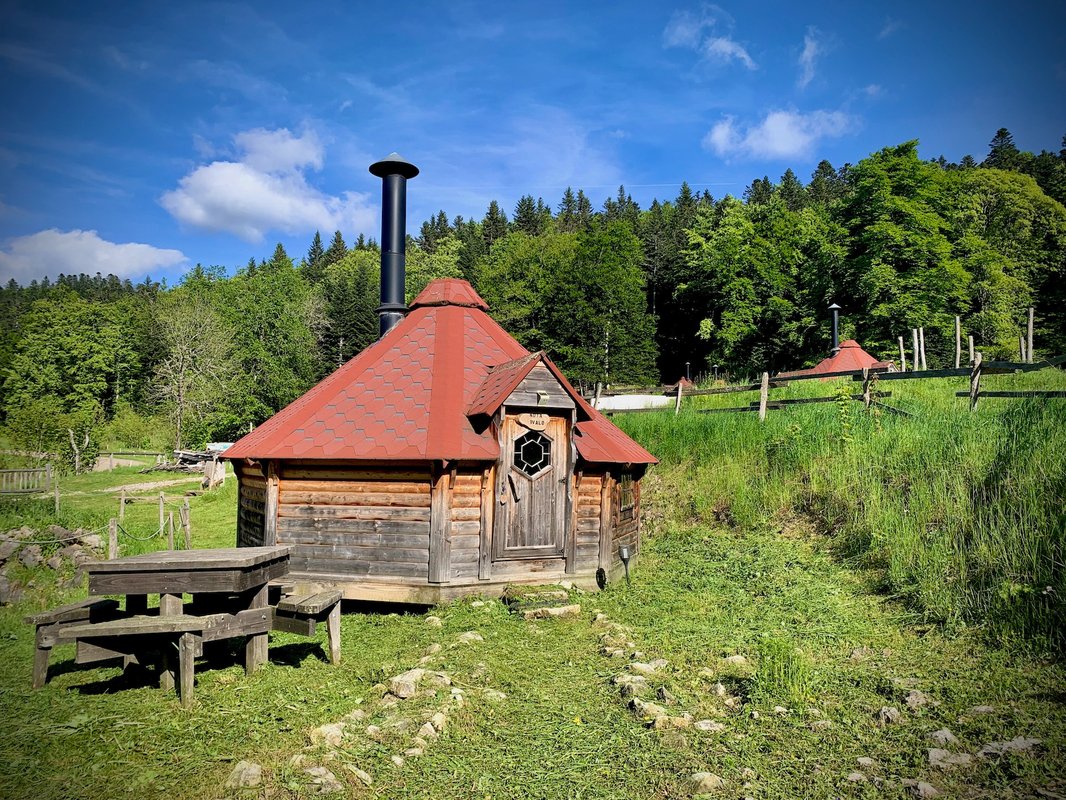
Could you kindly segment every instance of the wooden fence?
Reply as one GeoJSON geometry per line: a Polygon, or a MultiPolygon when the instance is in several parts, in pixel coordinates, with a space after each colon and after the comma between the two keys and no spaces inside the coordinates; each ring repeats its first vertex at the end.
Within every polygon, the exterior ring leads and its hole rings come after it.
{"type": "MultiPolygon", "coordinates": [[[[1066,355],[1038,362],[984,361],[981,352],[975,352],[971,367],[950,368],[907,372],[890,372],[885,368],[773,377],[764,372],[759,383],[701,389],[685,389],[679,384],[675,389],[661,390],[663,395],[676,397],[673,412],[679,413],[683,397],[704,396],[759,391],[759,399],[746,405],[714,409],[699,409],[696,413],[722,413],[757,412],[760,420],[764,420],[768,411],[804,404],[838,402],[843,398],[839,395],[825,397],[776,399],[770,397],[770,390],[784,388],[791,382],[850,377],[854,381],[862,381],[862,392],[846,395],[850,400],[862,402],[867,409],[876,406],[891,413],[910,416],[907,412],[880,402],[892,396],[891,392],[877,391],[873,388],[882,381],[939,379],[955,377],[968,377],[970,382],[970,390],[956,393],[956,397],[969,397],[969,409],[975,412],[980,398],[1066,398],[1066,391],[1047,390],[989,391],[981,387],[982,378],[989,375],[1015,374],[1041,370],[1066,364],[1066,355]]],[[[664,407],[605,410],[605,414],[662,412],[664,407]]],[[[650,390],[637,390],[612,394],[647,394],[650,390]]],[[[597,393],[597,397],[609,395],[597,393]]]]}
{"type": "Polygon", "coordinates": [[[0,495],[17,495],[50,492],[53,484],[53,474],[51,464],[43,468],[19,469],[6,469],[0,470],[0,495]]]}

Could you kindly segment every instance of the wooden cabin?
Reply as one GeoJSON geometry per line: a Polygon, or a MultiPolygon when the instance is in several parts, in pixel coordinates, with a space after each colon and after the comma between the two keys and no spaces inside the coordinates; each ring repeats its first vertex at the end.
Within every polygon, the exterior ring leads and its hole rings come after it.
{"type": "Polygon", "coordinates": [[[634,556],[640,551],[640,481],[655,458],[588,404],[543,352],[530,353],[491,318],[487,305],[465,280],[447,279],[432,281],[411,305],[410,312],[379,340],[298,399],[234,444],[224,455],[232,461],[239,483],[238,545],[292,544],[294,581],[340,588],[346,598],[431,603],[467,594],[499,594],[507,584],[569,581],[589,589],[615,577],[620,569],[619,548],[625,545],[634,556]]]}

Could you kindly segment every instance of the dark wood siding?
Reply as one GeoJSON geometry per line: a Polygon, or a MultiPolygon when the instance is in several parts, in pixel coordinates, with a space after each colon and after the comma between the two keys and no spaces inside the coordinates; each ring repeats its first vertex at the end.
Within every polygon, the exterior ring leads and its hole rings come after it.
{"type": "Polygon", "coordinates": [[[375,469],[334,467],[318,468],[308,465],[285,465],[281,471],[276,542],[295,546],[291,561],[293,570],[359,576],[392,576],[425,580],[428,576],[430,525],[430,476],[428,471],[384,467],[375,469]]]}
{"type": "Polygon", "coordinates": [[[578,570],[597,568],[598,560],[600,525],[600,494],[604,476],[583,474],[577,487],[576,498],[576,561],[578,570]]]}
{"type": "Polygon", "coordinates": [[[575,409],[575,404],[571,397],[567,394],[559,382],[543,364],[537,364],[506,400],[508,406],[562,409],[575,409]],[[537,393],[544,392],[544,398],[537,393]]]}

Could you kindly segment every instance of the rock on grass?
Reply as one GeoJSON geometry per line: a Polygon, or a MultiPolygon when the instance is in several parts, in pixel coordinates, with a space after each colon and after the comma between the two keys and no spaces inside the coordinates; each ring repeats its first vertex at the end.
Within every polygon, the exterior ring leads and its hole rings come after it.
{"type": "Polygon", "coordinates": [[[1018,753],[1027,753],[1040,746],[1042,742],[1038,739],[1019,736],[1009,741],[997,742],[992,742],[983,746],[977,753],[978,757],[984,758],[988,758],[1000,756],[1013,752],[1018,753]]]}
{"type": "Polygon", "coordinates": [[[958,741],[951,731],[946,728],[942,728],[932,732],[929,734],[929,738],[942,747],[952,745],[958,744],[958,741]]]}
{"type": "Polygon", "coordinates": [[[322,794],[344,792],[345,788],[337,779],[335,775],[328,768],[321,766],[307,768],[303,771],[312,777],[312,783],[318,787],[318,792],[322,794]]]}
{"type": "Polygon", "coordinates": [[[972,756],[968,754],[956,754],[941,748],[930,748],[928,751],[928,759],[931,767],[942,769],[948,769],[959,766],[966,766],[972,763],[972,756]]]}
{"type": "Polygon", "coordinates": [[[725,780],[716,774],[708,772],[698,772],[691,775],[688,782],[692,794],[703,794],[717,792],[725,788],[726,784],[725,780]]]}
{"type": "Polygon", "coordinates": [[[245,760],[241,760],[235,765],[226,782],[226,788],[231,789],[235,789],[254,788],[260,786],[262,779],[262,767],[257,763],[245,760]]]}
{"type": "Polygon", "coordinates": [[[882,725],[887,725],[898,724],[902,722],[902,716],[900,711],[894,707],[882,706],[875,715],[877,722],[882,725]]]}

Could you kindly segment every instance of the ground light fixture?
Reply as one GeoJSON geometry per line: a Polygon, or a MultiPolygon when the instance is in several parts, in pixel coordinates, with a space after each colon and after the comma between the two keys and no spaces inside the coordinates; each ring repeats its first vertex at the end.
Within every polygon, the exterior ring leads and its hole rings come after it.
{"type": "Polygon", "coordinates": [[[624,566],[627,585],[630,585],[629,564],[631,559],[631,555],[629,547],[625,545],[621,545],[618,550],[618,555],[624,566]]]}

